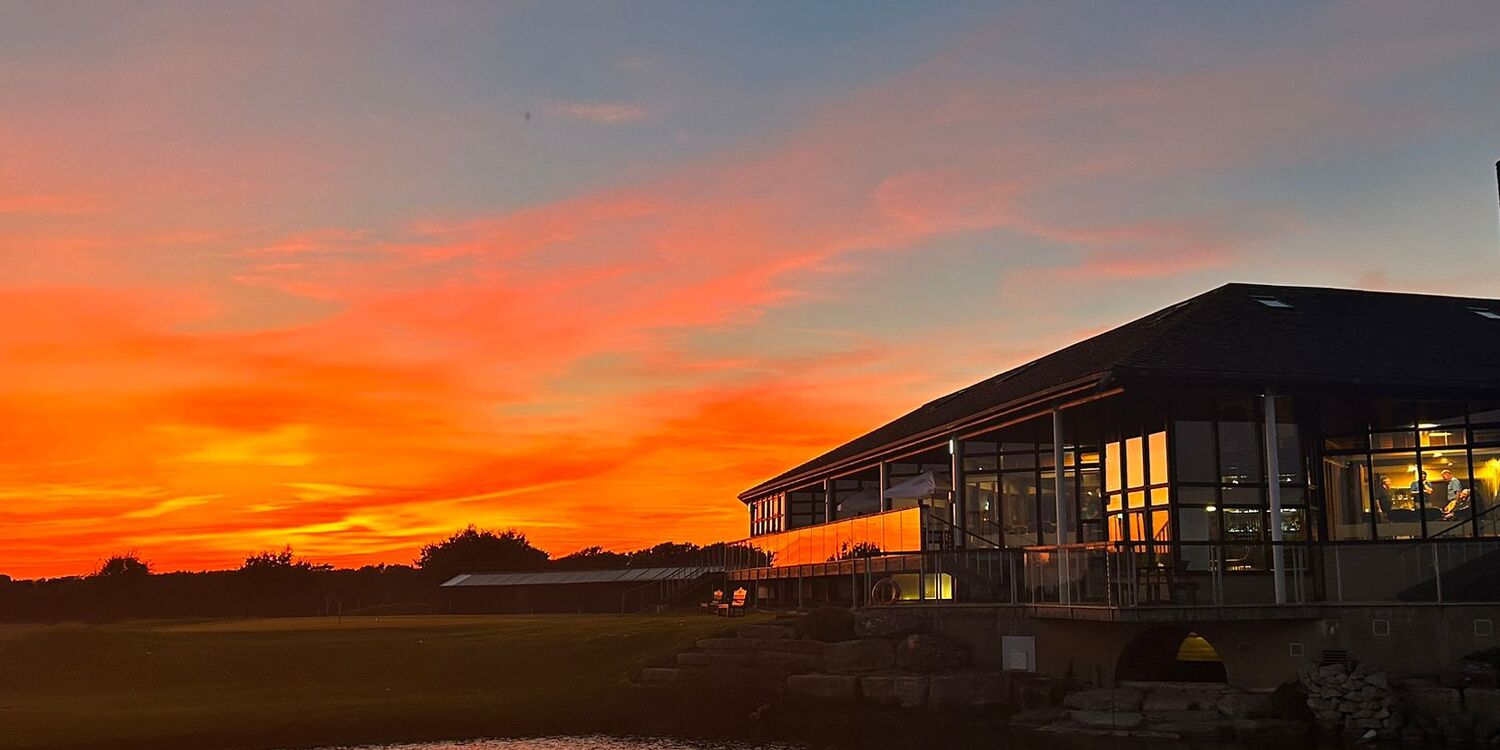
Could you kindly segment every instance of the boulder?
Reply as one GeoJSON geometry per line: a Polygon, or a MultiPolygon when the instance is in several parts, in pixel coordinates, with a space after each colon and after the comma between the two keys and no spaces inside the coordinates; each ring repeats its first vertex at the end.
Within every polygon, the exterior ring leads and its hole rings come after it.
{"type": "Polygon", "coordinates": [[[937,636],[921,634],[913,634],[905,637],[897,643],[895,655],[897,665],[900,669],[925,673],[954,670],[965,665],[968,660],[968,651],[963,646],[937,636]]]}
{"type": "Polygon", "coordinates": [[[1241,740],[1281,737],[1290,737],[1307,735],[1312,727],[1306,722],[1294,720],[1267,718],[1241,718],[1233,721],[1233,730],[1236,737],[1241,740]]]}
{"type": "Polygon", "coordinates": [[[935,710],[971,711],[987,709],[1005,705],[1009,699],[1009,677],[1002,672],[978,673],[933,674],[929,677],[928,706],[935,710]]]}
{"type": "Polygon", "coordinates": [[[773,651],[759,651],[754,653],[755,661],[762,665],[784,671],[789,674],[794,674],[824,671],[824,657],[820,654],[814,654],[773,651]]]}
{"type": "Polygon", "coordinates": [[[928,692],[928,679],[924,676],[917,675],[883,674],[881,675],[867,675],[860,678],[861,693],[866,701],[878,705],[905,708],[920,708],[927,702],[928,692]]]}
{"type": "Polygon", "coordinates": [[[792,626],[767,624],[746,624],[739,626],[736,632],[740,638],[787,639],[796,639],[797,633],[792,626]]]}
{"type": "Polygon", "coordinates": [[[860,609],[853,615],[854,637],[865,638],[897,638],[921,631],[924,620],[921,614],[908,609],[876,607],[860,609]]]}
{"type": "Polygon", "coordinates": [[[1222,694],[1218,691],[1196,691],[1171,689],[1169,690],[1152,690],[1146,693],[1142,703],[1142,710],[1147,713],[1201,709],[1215,709],[1222,694]]]}
{"type": "Polygon", "coordinates": [[[1479,661],[1463,660],[1459,666],[1459,671],[1466,677],[1465,684],[1469,686],[1484,688],[1495,688],[1500,682],[1500,676],[1495,665],[1479,661]]]}
{"type": "Polygon", "coordinates": [[[1134,729],[1141,726],[1144,721],[1144,716],[1138,712],[1120,711],[1070,710],[1067,715],[1074,722],[1089,729],[1134,729]]]}
{"type": "Polygon", "coordinates": [[[1276,712],[1276,706],[1271,693],[1254,693],[1235,691],[1230,691],[1222,693],[1217,702],[1217,708],[1223,715],[1235,718],[1254,719],[1274,716],[1276,712]]]}
{"type": "Polygon", "coordinates": [[[1028,709],[1060,706],[1067,693],[1067,681],[1060,679],[1025,673],[1011,673],[1012,693],[1019,706],[1024,709],[1028,709]]]}
{"type": "Polygon", "coordinates": [[[1063,700],[1063,705],[1067,708],[1086,711],[1138,711],[1141,707],[1145,696],[1142,690],[1130,688],[1097,688],[1071,692],[1063,700]]]}
{"type": "Polygon", "coordinates": [[[1153,731],[1174,735],[1180,738],[1191,739],[1205,739],[1226,736],[1232,732],[1232,721],[1220,716],[1215,711],[1215,718],[1200,721],[1182,722],[1172,721],[1155,723],[1151,723],[1149,728],[1153,731]]]}
{"type": "Polygon", "coordinates": [[[848,608],[831,606],[825,606],[814,609],[798,621],[798,628],[805,637],[814,641],[829,642],[837,642],[856,638],[855,617],[848,608]]]}
{"type": "Polygon", "coordinates": [[[1408,685],[1399,691],[1400,701],[1418,715],[1431,718],[1437,718],[1462,712],[1461,694],[1459,690],[1445,687],[1408,685]]]}
{"type": "Polygon", "coordinates": [[[711,663],[709,658],[706,653],[692,652],[679,653],[676,657],[676,661],[679,666],[707,666],[711,663]]]}
{"type": "Polygon", "coordinates": [[[861,639],[825,644],[824,649],[825,669],[832,674],[854,674],[889,669],[895,665],[895,647],[892,641],[885,639],[861,639]]]}
{"type": "Polygon", "coordinates": [[[806,674],[789,676],[786,681],[787,694],[793,699],[822,703],[850,703],[856,701],[860,694],[860,678],[852,675],[806,674]]]}
{"type": "Polygon", "coordinates": [[[1500,688],[1486,688],[1474,687],[1464,690],[1464,703],[1468,714],[1478,720],[1482,720],[1492,723],[1500,724],[1500,688]]]}
{"type": "Polygon", "coordinates": [[[1012,714],[1008,721],[1009,725],[1025,728],[1036,728],[1048,725],[1066,718],[1068,711],[1054,707],[1044,707],[1042,708],[1027,708],[1012,714]]]}

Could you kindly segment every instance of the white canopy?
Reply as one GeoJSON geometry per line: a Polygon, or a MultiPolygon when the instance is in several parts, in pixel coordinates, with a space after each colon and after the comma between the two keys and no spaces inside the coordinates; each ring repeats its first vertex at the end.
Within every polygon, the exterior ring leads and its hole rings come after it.
{"type": "Polygon", "coordinates": [[[950,474],[928,471],[906,480],[888,489],[883,493],[883,497],[893,499],[923,499],[937,497],[946,497],[951,488],[950,474]]]}

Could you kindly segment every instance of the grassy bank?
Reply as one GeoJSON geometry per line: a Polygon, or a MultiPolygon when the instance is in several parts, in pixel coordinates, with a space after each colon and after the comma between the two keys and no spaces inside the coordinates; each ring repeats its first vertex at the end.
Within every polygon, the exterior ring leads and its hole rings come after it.
{"type": "Polygon", "coordinates": [[[0,750],[27,748],[196,748],[285,747],[595,729],[607,725],[629,708],[621,686],[644,664],[663,661],[696,639],[727,630],[726,620],[704,616],[539,615],[535,616],[436,616],[127,623],[114,625],[0,626],[0,750]]]}

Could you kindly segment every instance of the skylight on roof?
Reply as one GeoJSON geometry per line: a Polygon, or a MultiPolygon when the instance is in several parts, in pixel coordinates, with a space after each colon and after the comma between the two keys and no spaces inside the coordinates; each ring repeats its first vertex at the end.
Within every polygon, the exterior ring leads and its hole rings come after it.
{"type": "Polygon", "coordinates": [[[1475,314],[1488,319],[1496,320],[1500,320],[1500,313],[1497,313],[1491,309],[1478,307],[1469,307],[1468,309],[1475,314]]]}
{"type": "Polygon", "coordinates": [[[1286,309],[1291,309],[1293,306],[1275,297],[1271,296],[1253,295],[1252,299],[1268,307],[1286,309]]]}

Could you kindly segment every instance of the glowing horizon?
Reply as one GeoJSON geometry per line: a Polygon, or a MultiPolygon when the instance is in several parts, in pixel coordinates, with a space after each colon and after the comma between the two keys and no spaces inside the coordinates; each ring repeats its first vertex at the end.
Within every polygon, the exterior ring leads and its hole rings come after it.
{"type": "Polygon", "coordinates": [[[665,541],[712,542],[746,535],[738,492],[939,396],[1134,316],[1231,280],[1497,296],[1494,161],[1500,154],[1500,9],[1483,3],[1414,7],[1350,3],[1208,12],[1187,2],[1121,8],[881,4],[807,12],[797,4],[726,7],[268,5],[0,7],[0,539],[0,572],[20,578],[86,573],[109,555],[134,549],[161,571],[235,567],[245,555],[289,544],[309,559],[343,566],[411,562],[420,546],[464,526],[519,529],[555,557],[594,545],[627,550],[665,541]]]}

